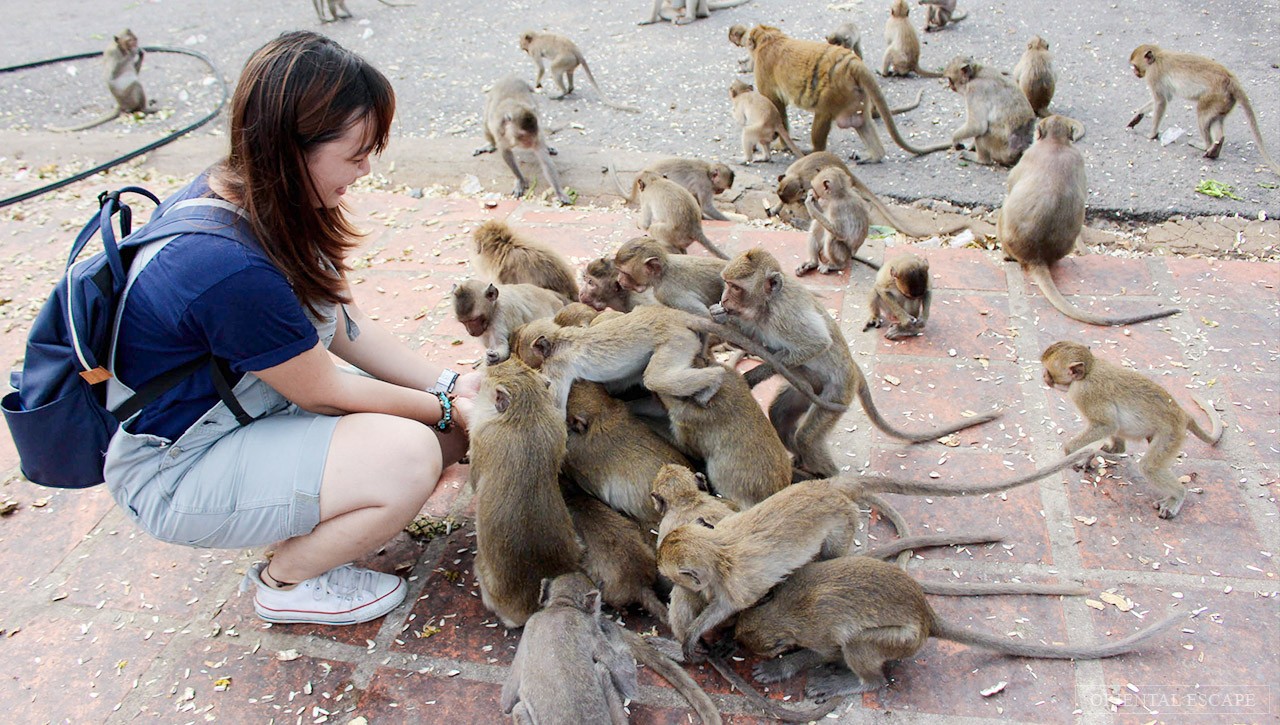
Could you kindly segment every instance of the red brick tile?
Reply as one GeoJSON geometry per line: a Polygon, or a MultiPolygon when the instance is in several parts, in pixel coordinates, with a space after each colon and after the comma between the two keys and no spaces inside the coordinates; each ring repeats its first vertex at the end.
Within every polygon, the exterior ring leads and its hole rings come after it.
{"type": "Polygon", "coordinates": [[[1280,295],[1280,274],[1272,266],[1240,261],[1199,259],[1181,259],[1172,257],[1163,260],[1184,295],[1213,301],[1214,306],[1241,311],[1255,308],[1254,302],[1261,299],[1277,299],[1280,295]]]}
{"type": "MultiPolygon", "coordinates": [[[[634,725],[687,725],[697,719],[689,709],[670,708],[633,702],[629,707],[630,717],[629,721],[634,725]]],[[[769,723],[778,722],[770,718],[756,717],[748,715],[732,713],[722,713],[722,722],[728,725],[762,725],[769,723]]]]}
{"type": "MultiPolygon", "coordinates": [[[[40,487],[18,478],[0,489],[0,497],[16,500],[20,503],[19,509],[0,520],[0,550],[7,553],[0,557],[0,596],[16,594],[32,586],[32,582],[43,580],[37,585],[43,590],[56,584],[42,579],[82,542],[115,505],[103,487],[84,490],[61,491],[40,487]],[[41,508],[32,505],[36,502],[47,499],[47,504],[41,508]]],[[[7,428],[0,432],[0,439],[10,446],[7,428]]],[[[52,596],[66,588],[60,585],[47,596],[52,596]]]]}
{"type": "MultiPolygon", "coordinates": [[[[1096,353],[1117,364],[1128,358],[1138,371],[1147,373],[1154,369],[1172,369],[1171,360],[1190,366],[1184,358],[1183,345],[1175,342],[1175,334],[1168,319],[1150,321],[1122,327],[1098,327],[1070,319],[1052,307],[1046,299],[1037,293],[1029,294],[1027,302],[1032,314],[1024,321],[1015,318],[1015,324],[1029,335],[1034,329],[1038,362],[1040,353],[1052,343],[1059,340],[1076,341],[1091,347],[1096,353]]],[[[1081,309],[1110,316],[1117,316],[1155,310],[1156,306],[1146,301],[1133,301],[1123,297],[1088,298],[1079,297],[1072,299],[1081,309]]]]}
{"type": "Polygon", "coordinates": [[[635,216],[630,211],[626,213],[590,207],[550,207],[522,204],[511,216],[510,222],[518,228],[546,225],[556,227],[574,225],[590,226],[603,230],[628,227],[635,227],[635,216]]]}
{"type": "MultiPolygon", "coordinates": [[[[1075,295],[1098,296],[1159,295],[1161,291],[1155,289],[1145,259],[1125,259],[1104,255],[1068,256],[1051,266],[1052,276],[1061,293],[1069,297],[1075,295]]],[[[1024,289],[1028,293],[1039,294],[1039,288],[1027,278],[1024,289]]]]}
{"type": "Polygon", "coordinates": [[[360,697],[359,705],[353,714],[361,716],[371,723],[410,722],[439,723],[484,723],[504,722],[509,718],[502,714],[500,704],[501,684],[481,682],[435,673],[406,672],[380,667],[360,697]]]}
{"type": "Polygon", "coordinates": [[[883,336],[889,326],[851,334],[875,335],[879,340],[877,352],[942,358],[956,356],[963,358],[984,358],[1014,362],[1018,359],[1014,347],[1015,341],[1010,334],[1009,317],[1004,299],[980,295],[958,296],[944,293],[934,295],[929,321],[922,335],[897,341],[888,340],[883,336]]]}
{"type": "Polygon", "coordinates": [[[463,487],[467,484],[469,473],[469,465],[463,464],[456,464],[445,469],[434,491],[423,508],[423,513],[438,517],[442,517],[451,513],[455,503],[462,493],[463,487]]]}
{"type": "Polygon", "coordinates": [[[984,251],[975,249],[931,249],[909,244],[895,244],[886,250],[886,262],[896,254],[908,252],[929,260],[930,284],[934,290],[971,290],[1005,292],[1008,288],[1005,270],[996,256],[984,251]]]}
{"type": "Polygon", "coordinates": [[[731,239],[725,243],[734,250],[731,256],[759,247],[769,252],[777,258],[784,272],[792,273],[796,267],[808,258],[807,243],[807,232],[786,230],[762,229],[738,226],[732,231],[731,239]]]}
{"type": "MultiPolygon", "coordinates": [[[[889,423],[900,430],[913,433],[931,430],[965,419],[964,412],[984,414],[1016,392],[1011,368],[994,363],[985,371],[978,362],[957,357],[929,364],[897,361],[893,356],[883,355],[875,362],[874,367],[867,366],[865,360],[857,360],[868,377],[871,394],[877,408],[889,423]],[[897,385],[887,382],[887,376],[899,381],[897,385]]],[[[984,424],[981,428],[965,429],[975,435],[997,435],[992,429],[998,422],[984,424]]],[[[860,413],[846,414],[844,425],[856,420],[860,425],[866,418],[860,413]]],[[[895,440],[882,433],[876,433],[884,440],[895,440]]]]}

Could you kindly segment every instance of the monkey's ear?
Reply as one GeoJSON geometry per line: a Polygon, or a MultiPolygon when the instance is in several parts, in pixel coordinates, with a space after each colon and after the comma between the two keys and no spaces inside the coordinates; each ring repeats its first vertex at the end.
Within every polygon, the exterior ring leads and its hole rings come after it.
{"type": "Polygon", "coordinates": [[[1144,54],[1144,58],[1148,64],[1155,62],[1154,53],[1152,50],[1147,50],[1144,54]]]}
{"type": "Polygon", "coordinates": [[[597,589],[591,589],[584,597],[584,608],[589,611],[599,614],[601,607],[601,592],[597,589]]]}
{"type": "Polygon", "coordinates": [[[499,386],[495,391],[495,408],[498,413],[503,413],[509,408],[510,402],[510,395],[508,390],[504,387],[499,386]]]}
{"type": "Polygon", "coordinates": [[[1068,365],[1068,371],[1074,380],[1082,380],[1085,374],[1084,367],[1084,362],[1074,362],[1068,365]]]}
{"type": "Polygon", "coordinates": [[[541,607],[545,607],[547,604],[550,598],[553,579],[549,577],[544,577],[541,581],[540,586],[539,603],[541,607]]]}
{"type": "Polygon", "coordinates": [[[651,274],[660,274],[662,270],[660,260],[656,257],[650,257],[644,260],[644,265],[651,274]]]}
{"type": "Polygon", "coordinates": [[[661,495],[657,493],[651,493],[651,499],[657,512],[658,512],[660,516],[665,514],[667,510],[667,504],[665,498],[661,495]]]}
{"type": "Polygon", "coordinates": [[[587,422],[586,418],[580,415],[573,415],[568,418],[568,427],[576,433],[584,433],[587,428],[587,422]]]}
{"type": "Polygon", "coordinates": [[[551,343],[545,335],[538,337],[532,344],[533,349],[541,356],[544,358],[549,357],[552,349],[551,343]]]}
{"type": "Polygon", "coordinates": [[[493,284],[491,282],[485,290],[485,298],[491,302],[497,299],[499,295],[499,289],[493,284]]]}
{"type": "Polygon", "coordinates": [[[825,192],[830,190],[830,179],[825,177],[822,181],[822,186],[825,192]]]}
{"type": "Polygon", "coordinates": [[[646,184],[644,180],[638,178],[635,183],[639,191],[644,191],[646,187],[646,184]]]}
{"type": "Polygon", "coordinates": [[[786,178],[785,174],[780,174],[777,178],[777,182],[781,182],[786,178]]]}
{"type": "Polygon", "coordinates": [[[765,280],[765,288],[768,295],[774,294],[782,285],[782,276],[780,272],[774,271],[767,274],[765,280]]]}
{"type": "Polygon", "coordinates": [[[696,472],[694,476],[696,484],[699,490],[708,493],[710,492],[710,488],[708,480],[704,474],[700,472],[696,472]]]}
{"type": "Polygon", "coordinates": [[[695,523],[709,529],[715,530],[715,526],[711,523],[707,521],[704,517],[698,517],[695,521],[695,523]]]}
{"type": "Polygon", "coordinates": [[[690,569],[680,569],[679,573],[691,580],[694,585],[700,588],[702,585],[701,578],[696,570],[690,569]]]}

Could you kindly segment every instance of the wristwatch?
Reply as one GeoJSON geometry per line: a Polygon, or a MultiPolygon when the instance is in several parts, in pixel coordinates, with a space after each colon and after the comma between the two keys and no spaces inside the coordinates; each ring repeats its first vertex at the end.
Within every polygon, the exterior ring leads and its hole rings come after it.
{"type": "Polygon", "coordinates": [[[426,392],[433,393],[443,393],[448,394],[452,393],[460,374],[458,372],[446,368],[442,372],[434,385],[427,389],[426,392]]]}

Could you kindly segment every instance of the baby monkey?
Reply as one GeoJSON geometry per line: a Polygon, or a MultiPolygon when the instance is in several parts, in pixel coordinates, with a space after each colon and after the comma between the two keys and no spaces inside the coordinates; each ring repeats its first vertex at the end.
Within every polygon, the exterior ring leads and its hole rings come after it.
{"type": "Polygon", "coordinates": [[[792,139],[780,113],[771,101],[748,84],[734,79],[729,90],[735,121],[743,127],[742,133],[743,165],[749,165],[756,160],[771,161],[771,145],[780,139],[797,160],[804,155],[792,139]],[[757,158],[757,150],[763,150],[763,159],[757,158]]]}
{"type": "Polygon", "coordinates": [[[574,74],[577,68],[581,66],[588,80],[600,95],[603,102],[609,107],[630,112],[639,112],[638,108],[614,102],[603,91],[598,84],[581,51],[571,39],[562,35],[532,31],[526,31],[520,35],[519,47],[530,55],[537,68],[537,72],[534,88],[540,90],[545,72],[544,60],[548,60],[550,64],[551,78],[560,90],[560,95],[551,98],[558,100],[565,97],[574,90],[574,74]]]}
{"type": "Polygon", "coordinates": [[[1068,453],[1106,438],[1111,440],[1101,449],[1108,453],[1124,453],[1126,440],[1148,439],[1150,446],[1139,464],[1142,472],[1165,496],[1154,503],[1161,518],[1174,518],[1185,500],[1185,488],[1169,468],[1181,448],[1188,430],[1211,446],[1216,445],[1223,431],[1222,421],[1211,404],[1198,396],[1193,397],[1209,416],[1212,430],[1208,433],[1161,386],[1145,376],[1096,357],[1087,346],[1071,341],[1058,341],[1046,348],[1042,355],[1045,383],[1051,387],[1062,386],[1087,423],[1086,430],[1066,443],[1063,449],[1068,453]]]}
{"type": "Polygon", "coordinates": [[[892,258],[878,272],[869,300],[870,315],[863,329],[878,328],[883,324],[882,316],[888,316],[891,325],[884,335],[887,339],[896,340],[921,334],[928,318],[931,301],[928,261],[913,254],[907,253],[892,258]]]}
{"type": "Polygon", "coordinates": [[[858,196],[854,193],[849,175],[838,168],[828,166],[813,177],[811,188],[805,200],[805,205],[813,221],[810,228],[809,245],[810,259],[795,269],[798,277],[817,269],[822,275],[850,269],[854,259],[874,269],[881,269],[878,265],[855,255],[865,241],[870,225],[868,212],[858,196]]]}

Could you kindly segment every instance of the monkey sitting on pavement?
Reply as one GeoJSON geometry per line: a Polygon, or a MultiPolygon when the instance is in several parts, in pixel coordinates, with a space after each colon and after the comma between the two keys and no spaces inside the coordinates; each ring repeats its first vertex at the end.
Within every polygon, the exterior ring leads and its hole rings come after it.
{"type": "Polygon", "coordinates": [[[651,290],[657,303],[700,316],[707,316],[710,305],[717,303],[723,292],[723,283],[720,274],[726,264],[723,259],[670,254],[664,245],[649,237],[636,237],[624,243],[615,254],[614,263],[617,270],[617,281],[622,288],[634,293],[643,293],[651,290]]]}
{"type": "Polygon", "coordinates": [[[878,271],[879,265],[857,256],[857,252],[865,241],[871,223],[866,209],[851,188],[849,176],[836,168],[826,168],[813,177],[811,188],[805,200],[805,206],[812,220],[809,238],[809,258],[795,270],[798,277],[817,269],[822,275],[849,269],[854,259],[878,271]]]}
{"type": "Polygon", "coordinates": [[[886,46],[882,59],[881,76],[907,76],[913,73],[926,78],[942,78],[942,72],[924,69],[919,65],[920,49],[919,38],[909,19],[910,8],[905,0],[893,0],[890,5],[890,13],[885,25],[884,35],[886,46]]]}
{"type": "Polygon", "coordinates": [[[534,85],[534,89],[541,89],[545,71],[544,60],[549,60],[552,79],[561,92],[559,96],[552,96],[554,100],[562,99],[574,90],[573,76],[577,68],[581,66],[589,81],[607,106],[620,110],[638,112],[638,108],[614,102],[602,90],[595,79],[581,51],[573,41],[562,35],[532,31],[525,31],[520,35],[519,45],[521,49],[528,53],[537,68],[537,74],[534,85]]]}
{"type": "Polygon", "coordinates": [[[1051,387],[1062,386],[1087,423],[1086,429],[1065,444],[1064,451],[1069,453],[1103,439],[1109,440],[1102,450],[1108,453],[1124,453],[1126,440],[1148,440],[1150,445],[1139,465],[1144,475],[1164,496],[1153,503],[1161,518],[1173,518],[1181,510],[1186,494],[1185,488],[1169,468],[1179,452],[1188,431],[1210,445],[1216,445],[1223,431],[1221,419],[1211,404],[1198,396],[1194,398],[1210,417],[1211,431],[1207,432],[1158,384],[1147,377],[1094,356],[1088,347],[1071,341],[1058,341],[1046,348],[1042,355],[1045,383],[1051,387]]]}
{"type": "Polygon", "coordinates": [[[731,8],[750,2],[750,0],[718,0],[714,3],[710,0],[655,0],[651,16],[648,20],[640,21],[637,25],[644,25],[656,23],[660,20],[668,20],[677,25],[690,23],[695,20],[709,17],[710,11],[731,8]],[[664,8],[664,2],[669,4],[669,8],[664,8]]]}
{"type": "Polygon", "coordinates": [[[113,120],[122,114],[151,113],[155,111],[154,101],[148,103],[139,77],[140,69],[145,52],[139,46],[137,37],[131,30],[125,29],[120,35],[116,35],[103,53],[104,73],[108,89],[114,99],[116,108],[93,121],[70,127],[49,129],[58,132],[75,132],[89,129],[113,120]]]}
{"type": "Polygon", "coordinates": [[[503,221],[489,220],[479,226],[473,233],[475,260],[483,273],[500,284],[532,284],[559,293],[569,300],[578,299],[579,293],[573,271],[564,257],[549,247],[516,231],[503,221]]]}
{"type": "Polygon", "coordinates": [[[950,23],[958,22],[967,17],[967,13],[954,13],[957,0],[919,0],[919,4],[928,6],[925,32],[932,32],[944,29],[950,23]]]}
{"type": "Polygon", "coordinates": [[[931,300],[928,261],[913,254],[905,253],[892,258],[879,270],[869,298],[870,313],[863,330],[882,327],[882,317],[887,316],[891,324],[885,335],[886,339],[895,340],[922,334],[928,319],[931,300]]]}
{"type": "Polygon", "coordinates": [[[1039,117],[1046,117],[1050,115],[1047,109],[1054,94],[1056,81],[1049,52],[1049,44],[1037,34],[1029,40],[1025,51],[1013,71],[1013,79],[1027,98],[1035,114],[1039,117]]]}
{"type": "MultiPolygon", "coordinates": [[[[986,67],[967,57],[955,57],[943,71],[950,89],[964,97],[966,109],[966,122],[952,134],[951,148],[962,149],[966,140],[973,138],[976,157],[963,153],[962,158],[985,165],[997,164],[1007,166],[1016,164],[1025,150],[1031,146],[1036,120],[1036,114],[1020,88],[1002,74],[986,67]]],[[[949,144],[940,144],[926,149],[930,151],[942,150],[949,144]]]]}
{"type": "Polygon", "coordinates": [[[549,157],[557,152],[546,144],[534,103],[532,89],[521,78],[511,75],[498,80],[486,94],[486,104],[484,114],[484,131],[487,144],[473,151],[473,156],[498,151],[517,180],[512,195],[518,198],[524,196],[529,187],[513,153],[517,148],[532,151],[546,180],[551,184],[558,200],[564,205],[572,205],[572,200],[565,192],[549,157]]]}
{"type": "Polygon", "coordinates": [[[477,280],[468,280],[454,287],[452,294],[455,315],[472,337],[479,337],[486,348],[486,363],[492,366],[510,357],[509,334],[516,328],[533,320],[552,316],[567,304],[567,300],[558,293],[529,284],[498,285],[477,280]]]}

